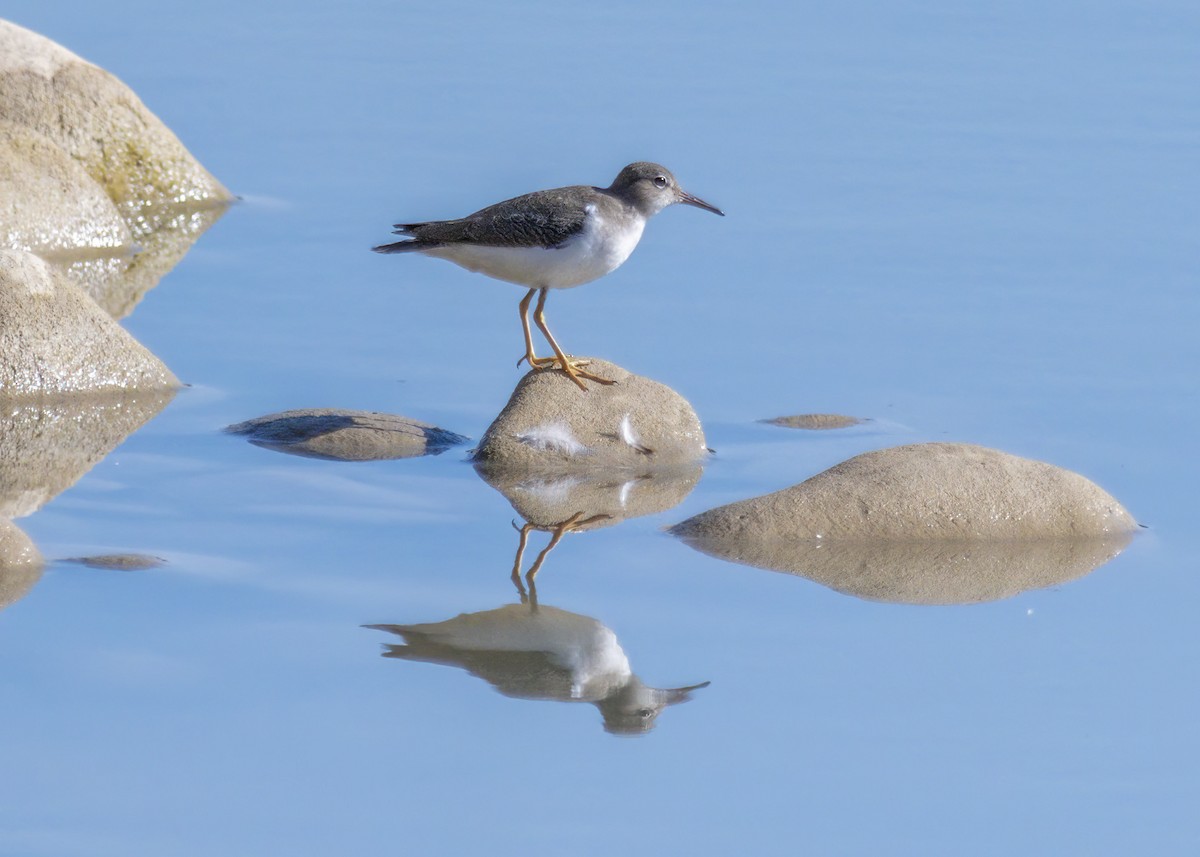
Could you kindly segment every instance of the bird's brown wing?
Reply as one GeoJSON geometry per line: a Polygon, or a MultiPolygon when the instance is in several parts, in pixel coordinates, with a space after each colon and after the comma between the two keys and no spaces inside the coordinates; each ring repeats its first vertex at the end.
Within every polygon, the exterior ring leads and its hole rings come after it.
{"type": "Polygon", "coordinates": [[[410,236],[419,244],[440,244],[463,243],[501,247],[556,247],[564,243],[583,229],[586,211],[578,196],[579,188],[562,188],[532,193],[490,206],[461,219],[395,225],[396,234],[410,236]]]}

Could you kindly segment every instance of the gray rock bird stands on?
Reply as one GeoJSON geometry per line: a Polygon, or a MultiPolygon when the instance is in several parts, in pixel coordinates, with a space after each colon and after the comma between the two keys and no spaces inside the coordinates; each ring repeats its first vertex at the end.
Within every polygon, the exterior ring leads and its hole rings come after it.
{"type": "Polygon", "coordinates": [[[409,239],[372,248],[379,253],[419,252],[453,262],[469,270],[530,288],[519,305],[526,349],[523,359],[534,369],[561,368],[581,389],[586,389],[581,377],[608,384],[612,381],[582,370],[587,361],[573,360],[557,345],[545,322],[544,307],[549,289],[569,288],[587,283],[615,270],[628,258],[640,239],[647,219],[670,205],[683,202],[724,216],[718,208],[682,190],[671,172],[659,164],[640,162],[625,166],[608,188],[573,186],[530,193],[488,207],[461,219],[395,225],[395,232],[409,239]],[[528,317],[529,305],[535,293],[539,294],[533,318],[556,355],[552,358],[535,356],[528,317]]]}

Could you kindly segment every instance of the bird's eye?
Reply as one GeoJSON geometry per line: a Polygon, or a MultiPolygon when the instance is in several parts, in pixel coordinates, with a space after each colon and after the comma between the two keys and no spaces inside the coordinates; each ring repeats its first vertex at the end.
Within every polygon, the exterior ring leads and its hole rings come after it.
{"type": "Polygon", "coordinates": [[[648,708],[639,709],[637,713],[639,717],[644,718],[642,719],[649,718],[653,714],[652,710],[648,708]]]}
{"type": "Polygon", "coordinates": [[[659,175],[654,178],[653,181],[656,187],[660,188],[664,188],[668,186],[668,181],[665,176],[659,175]]]}

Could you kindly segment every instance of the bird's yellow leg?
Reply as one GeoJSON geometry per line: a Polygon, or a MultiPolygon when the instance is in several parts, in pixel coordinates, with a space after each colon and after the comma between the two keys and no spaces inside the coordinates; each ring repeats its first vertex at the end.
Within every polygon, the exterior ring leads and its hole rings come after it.
{"type": "Polygon", "coordinates": [[[530,366],[536,369],[549,368],[557,364],[557,358],[539,358],[535,354],[528,316],[529,306],[537,289],[530,289],[519,305],[519,309],[526,348],[526,353],[517,362],[517,367],[523,362],[528,362],[530,366]]]}
{"type": "MultiPolygon", "coordinates": [[[[547,327],[544,316],[544,306],[547,298],[548,290],[544,288],[540,290],[538,301],[533,314],[535,322],[555,352],[558,365],[580,389],[587,390],[581,378],[585,378],[606,385],[612,385],[614,381],[586,371],[581,368],[589,362],[585,360],[572,360],[562,350],[547,327]]],[[[550,364],[545,364],[545,359],[540,359],[536,364],[531,360],[531,365],[539,369],[550,368],[550,364]]]]}

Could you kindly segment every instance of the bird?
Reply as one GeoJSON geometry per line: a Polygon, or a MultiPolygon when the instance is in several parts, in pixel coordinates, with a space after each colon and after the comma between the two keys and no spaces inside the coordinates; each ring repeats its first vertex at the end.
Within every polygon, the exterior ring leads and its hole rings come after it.
{"type": "Polygon", "coordinates": [[[544,309],[549,290],[571,288],[596,280],[618,268],[636,248],[648,219],[670,205],[684,203],[723,216],[721,209],[683,190],[670,170],[654,162],[636,162],[625,166],[607,188],[581,185],[538,191],[497,203],[460,219],[394,224],[394,233],[406,239],[373,247],[373,251],[386,254],[418,252],[428,256],[446,259],[466,269],[529,288],[519,305],[526,353],[517,363],[527,362],[533,370],[560,369],[585,392],[584,378],[608,385],[614,382],[584,370],[587,361],[573,359],[562,350],[546,325],[544,309]],[[529,307],[536,293],[537,300],[532,317],[554,352],[555,357],[536,356],[529,321],[529,307]]]}

